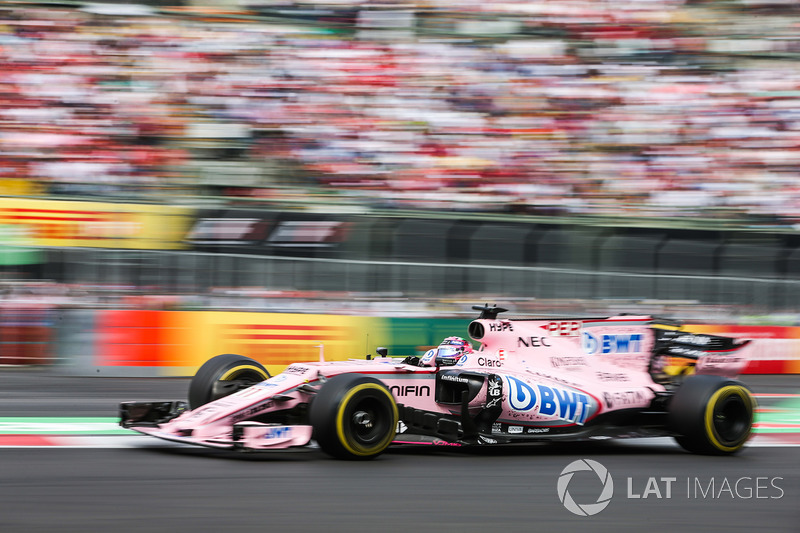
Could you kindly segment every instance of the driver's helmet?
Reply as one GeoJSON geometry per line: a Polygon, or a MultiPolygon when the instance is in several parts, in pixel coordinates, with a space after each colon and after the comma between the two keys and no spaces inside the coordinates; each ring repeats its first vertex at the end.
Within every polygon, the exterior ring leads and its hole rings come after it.
{"type": "Polygon", "coordinates": [[[451,336],[446,338],[440,343],[438,347],[428,350],[422,358],[420,362],[420,366],[448,366],[455,365],[462,356],[473,352],[472,344],[460,337],[451,336]]]}
{"type": "Polygon", "coordinates": [[[472,353],[473,349],[471,343],[460,337],[452,336],[444,339],[437,348],[436,359],[436,364],[443,366],[454,365],[460,359],[462,355],[472,353]]]}

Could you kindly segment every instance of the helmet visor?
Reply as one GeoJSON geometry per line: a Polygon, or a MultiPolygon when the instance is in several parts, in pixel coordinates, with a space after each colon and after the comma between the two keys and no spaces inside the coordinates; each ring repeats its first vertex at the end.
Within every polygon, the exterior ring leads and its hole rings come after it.
{"type": "Polygon", "coordinates": [[[461,355],[461,351],[460,347],[454,346],[440,346],[438,349],[437,357],[456,357],[461,355]]]}

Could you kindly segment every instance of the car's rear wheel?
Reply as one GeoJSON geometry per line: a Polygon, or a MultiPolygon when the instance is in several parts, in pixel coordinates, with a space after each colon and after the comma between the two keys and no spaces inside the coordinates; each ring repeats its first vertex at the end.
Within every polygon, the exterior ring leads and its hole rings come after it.
{"type": "Polygon", "coordinates": [[[751,433],[756,403],[750,392],[741,382],[720,376],[704,375],[689,376],[678,389],[670,403],[669,412],[669,427],[676,435],[675,439],[685,449],[694,453],[717,455],[735,454],[744,446],[751,433]]]}
{"type": "Polygon", "coordinates": [[[314,433],[314,438],[323,451],[336,458],[349,459],[371,459],[382,453],[394,439],[399,419],[398,409],[393,396],[386,386],[378,380],[357,374],[341,374],[328,380],[312,401],[309,414],[314,433]]]}
{"type": "Polygon", "coordinates": [[[258,362],[250,358],[235,354],[221,354],[210,359],[200,367],[190,383],[188,396],[190,408],[193,409],[215,400],[229,395],[270,378],[269,372],[258,362]]]}

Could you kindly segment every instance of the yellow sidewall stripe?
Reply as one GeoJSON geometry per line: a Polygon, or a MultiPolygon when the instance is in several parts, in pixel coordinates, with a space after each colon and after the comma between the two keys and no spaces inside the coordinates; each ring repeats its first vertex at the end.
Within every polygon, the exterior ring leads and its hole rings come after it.
{"type": "Polygon", "coordinates": [[[257,373],[262,376],[264,380],[268,379],[267,374],[260,368],[256,366],[250,365],[243,365],[241,366],[237,366],[226,371],[219,379],[219,381],[225,381],[230,380],[237,376],[237,375],[246,371],[253,371],[257,373]]]}
{"type": "Polygon", "coordinates": [[[721,443],[713,424],[713,415],[715,407],[720,401],[732,395],[737,395],[742,398],[746,406],[749,406],[752,427],[752,417],[754,401],[748,390],[743,387],[735,385],[729,385],[720,388],[713,394],[707,403],[705,413],[705,430],[710,442],[713,446],[721,451],[728,452],[732,452],[737,450],[743,446],[746,441],[751,429],[748,429],[747,434],[741,442],[733,446],[727,446],[721,443]]]}
{"type": "Polygon", "coordinates": [[[353,455],[362,456],[373,455],[381,452],[390,445],[394,437],[394,430],[397,426],[399,418],[399,414],[394,399],[388,391],[381,385],[374,383],[363,383],[350,389],[339,404],[339,408],[337,413],[336,426],[339,441],[346,450],[353,455]],[[375,390],[387,397],[392,407],[392,413],[393,419],[390,426],[392,430],[383,441],[372,447],[366,448],[351,441],[345,433],[344,427],[345,427],[344,415],[348,405],[354,395],[361,391],[370,389],[375,390]]]}

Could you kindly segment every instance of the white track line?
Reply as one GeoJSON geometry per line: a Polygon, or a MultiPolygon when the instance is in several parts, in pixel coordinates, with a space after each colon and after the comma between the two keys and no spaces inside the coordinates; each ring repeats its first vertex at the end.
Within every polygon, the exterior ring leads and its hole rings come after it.
{"type": "MultiPolygon", "coordinates": [[[[150,448],[198,448],[192,445],[162,440],[143,435],[121,436],[73,436],[54,435],[48,436],[54,443],[50,445],[18,445],[14,444],[0,445],[0,448],[70,448],[97,449],[150,448]]],[[[652,437],[650,438],[604,439],[603,442],[613,442],[624,446],[639,447],[678,447],[677,443],[670,437],[652,437]]],[[[747,447],[758,448],[777,448],[800,447],[800,443],[787,443],[757,434],[748,442],[747,447]]]]}

